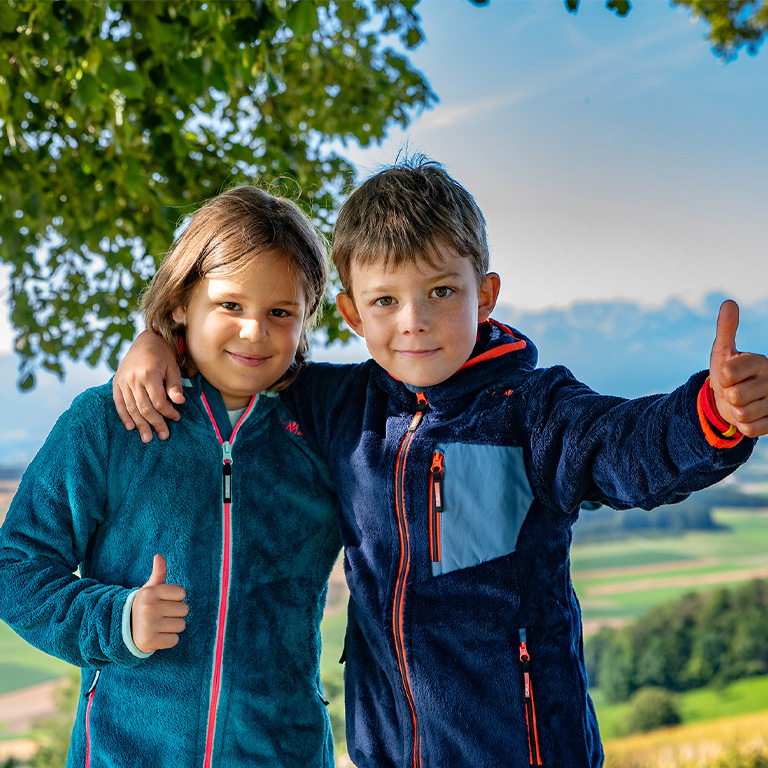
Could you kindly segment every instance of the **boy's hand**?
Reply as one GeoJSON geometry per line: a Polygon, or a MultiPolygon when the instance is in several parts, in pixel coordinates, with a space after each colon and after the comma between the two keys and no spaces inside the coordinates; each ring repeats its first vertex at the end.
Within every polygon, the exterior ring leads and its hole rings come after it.
{"type": "Polygon", "coordinates": [[[768,434],[768,359],[763,355],[739,352],[736,348],[735,339],[739,321],[739,306],[729,299],[722,304],[718,318],[716,336],[710,356],[710,379],[718,411],[722,418],[739,429],[744,436],[755,437],[768,434]]]}
{"type": "Polygon", "coordinates": [[[137,648],[144,653],[150,653],[160,649],[169,649],[179,642],[179,634],[184,631],[186,624],[184,617],[188,614],[189,608],[184,601],[186,594],[183,587],[173,584],[166,584],[167,568],[165,559],[162,555],[156,554],[153,561],[153,569],[148,582],[138,591],[131,608],[131,630],[133,641],[137,648]]]}
{"type": "Polygon", "coordinates": [[[179,414],[168,398],[178,405],[184,402],[180,372],[174,356],[163,339],[150,332],[144,332],[134,341],[113,378],[113,397],[118,414],[127,430],[138,428],[143,442],[151,442],[153,428],[161,440],[167,439],[169,433],[164,418],[179,420],[179,414]]]}

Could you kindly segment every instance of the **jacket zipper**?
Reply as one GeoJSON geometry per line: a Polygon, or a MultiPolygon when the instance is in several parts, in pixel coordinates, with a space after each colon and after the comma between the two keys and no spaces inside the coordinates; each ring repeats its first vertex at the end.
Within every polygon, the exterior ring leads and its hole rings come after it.
{"type": "Polygon", "coordinates": [[[421,764],[419,727],[408,670],[403,633],[404,594],[410,563],[410,554],[409,533],[405,510],[405,494],[404,485],[406,461],[416,431],[422,420],[428,405],[427,399],[423,393],[417,393],[417,409],[401,442],[397,457],[395,471],[396,508],[400,543],[400,556],[393,607],[393,630],[399,670],[406,698],[411,711],[413,727],[413,749],[411,759],[411,768],[418,768],[421,764]]]}
{"type": "Polygon", "coordinates": [[[430,554],[433,567],[433,575],[436,575],[436,566],[442,562],[441,548],[441,515],[443,511],[443,470],[444,454],[436,450],[433,454],[430,479],[429,520],[430,554]]]}
{"type": "Polygon", "coordinates": [[[527,646],[525,629],[519,629],[519,656],[522,668],[523,678],[523,688],[526,723],[528,735],[529,759],[529,766],[544,766],[541,756],[534,699],[530,670],[530,656],[527,646]]]}
{"type": "Polygon", "coordinates": [[[101,669],[97,669],[92,682],[86,694],[88,701],[86,709],[85,720],[86,754],[84,768],[89,768],[91,755],[90,719],[90,714],[95,693],[96,686],[100,677],[101,669]]]}
{"type": "Polygon", "coordinates": [[[204,768],[211,768],[216,726],[216,719],[221,690],[221,676],[228,607],[231,569],[231,515],[232,493],[232,470],[233,466],[232,449],[238,430],[251,411],[257,396],[253,396],[245,412],[238,422],[228,441],[223,439],[204,393],[202,399],[222,449],[222,490],[223,518],[222,563],[218,619],[207,726],[204,768]]]}

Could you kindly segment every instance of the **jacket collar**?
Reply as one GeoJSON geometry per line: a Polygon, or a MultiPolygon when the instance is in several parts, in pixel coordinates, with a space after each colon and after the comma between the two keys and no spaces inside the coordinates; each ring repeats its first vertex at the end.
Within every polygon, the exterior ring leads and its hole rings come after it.
{"type": "MultiPolygon", "coordinates": [[[[234,430],[220,392],[199,373],[183,380],[185,393],[203,414],[207,422],[213,419],[216,428],[223,441],[229,440],[234,430]]],[[[262,404],[271,403],[273,407],[278,401],[276,393],[262,392],[252,397],[244,414],[239,423],[244,419],[250,418],[259,403],[261,412],[266,413],[271,407],[264,408],[262,404]]]]}

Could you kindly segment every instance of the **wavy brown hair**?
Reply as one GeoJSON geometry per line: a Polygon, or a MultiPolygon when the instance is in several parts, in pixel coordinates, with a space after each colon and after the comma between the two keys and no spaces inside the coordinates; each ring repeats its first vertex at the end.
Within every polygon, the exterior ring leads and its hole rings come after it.
{"type": "Polygon", "coordinates": [[[479,286],[490,268],[485,220],[472,195],[439,165],[421,154],[405,158],[372,176],[355,189],[341,207],[334,230],[332,249],[332,258],[345,291],[353,295],[350,272],[352,262],[362,266],[381,264],[387,267],[424,261],[433,266],[441,260],[437,248],[442,244],[450,245],[461,255],[471,260],[479,286]]]}
{"type": "Polygon", "coordinates": [[[144,315],[146,326],[164,338],[173,351],[181,368],[191,363],[179,342],[183,337],[184,328],[173,319],[174,309],[186,306],[198,281],[210,276],[236,278],[247,271],[261,255],[282,256],[293,277],[301,282],[306,296],[306,313],[296,354],[290,368],[270,389],[282,389],[292,381],[307,358],[309,347],[308,334],[316,320],[328,280],[327,248],[325,242],[299,207],[290,200],[274,196],[257,187],[243,186],[225,191],[209,201],[193,214],[170,248],[142,297],[140,308],[144,315]]]}

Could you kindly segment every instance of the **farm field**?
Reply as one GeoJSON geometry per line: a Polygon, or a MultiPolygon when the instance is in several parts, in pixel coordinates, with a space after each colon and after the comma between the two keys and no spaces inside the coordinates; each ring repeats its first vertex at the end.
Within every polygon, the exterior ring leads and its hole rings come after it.
{"type": "Polygon", "coordinates": [[[762,766],[768,755],[768,711],[661,729],[645,734],[637,734],[621,739],[604,741],[605,768],[706,768],[710,766],[719,768],[740,766],[744,768],[762,766]],[[759,763],[748,758],[738,762],[736,754],[751,756],[760,755],[763,760],[759,763]]]}
{"type": "Polygon", "coordinates": [[[753,578],[768,578],[768,510],[718,509],[713,514],[714,521],[728,528],[720,531],[692,532],[674,536],[636,536],[619,541],[574,545],[572,549],[572,575],[575,589],[580,601],[586,634],[594,633],[602,624],[616,626],[636,618],[654,605],[674,599],[686,593],[747,582],[753,578]]]}
{"type": "MultiPolygon", "coordinates": [[[[679,712],[685,726],[760,712],[764,712],[768,720],[768,675],[738,681],[726,686],[718,688],[710,687],[680,694],[677,699],[679,712]]],[[[605,701],[598,689],[591,693],[598,717],[602,737],[606,743],[625,737],[625,722],[630,710],[630,703],[610,704],[605,701]]]]}

